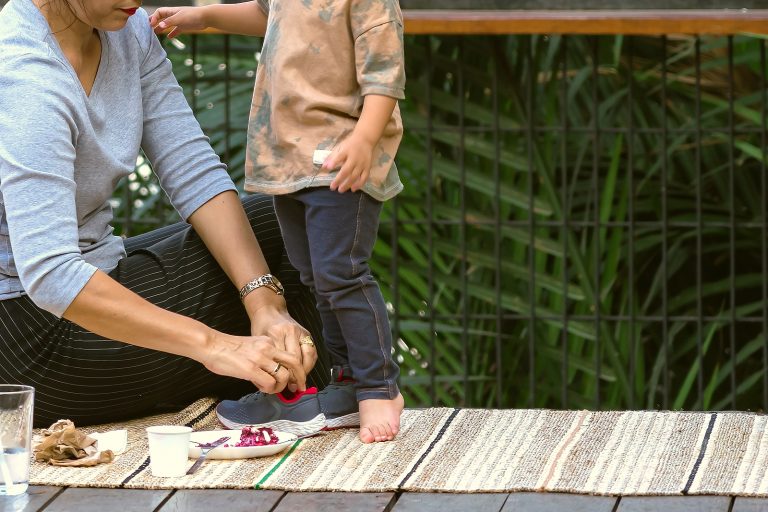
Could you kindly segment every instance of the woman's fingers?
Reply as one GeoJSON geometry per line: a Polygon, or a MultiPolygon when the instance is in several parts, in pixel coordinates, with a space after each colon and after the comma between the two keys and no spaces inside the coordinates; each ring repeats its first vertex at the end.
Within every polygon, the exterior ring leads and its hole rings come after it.
{"type": "Polygon", "coordinates": [[[274,393],[276,381],[267,371],[261,369],[257,369],[252,375],[250,381],[261,391],[265,393],[274,393]]]}
{"type": "Polygon", "coordinates": [[[286,333],[284,339],[284,349],[288,352],[297,356],[303,368],[305,373],[309,373],[314,366],[317,359],[317,353],[311,335],[302,328],[298,327],[286,333]]]}
{"type": "Polygon", "coordinates": [[[298,390],[302,391],[306,390],[306,372],[303,360],[304,354],[301,348],[295,347],[296,353],[288,352],[270,336],[240,337],[219,333],[214,344],[202,361],[214,373],[250,380],[261,390],[268,393],[280,392],[291,382],[295,383],[298,390]]]}
{"type": "MultiPolygon", "coordinates": [[[[312,369],[316,362],[318,357],[316,347],[305,343],[301,344],[302,365],[304,369],[305,373],[309,373],[312,369]]],[[[310,338],[309,335],[301,339],[310,338]]]]}
{"type": "Polygon", "coordinates": [[[300,392],[306,390],[306,372],[303,367],[300,357],[289,352],[276,349],[273,356],[274,360],[282,364],[288,372],[289,378],[291,374],[300,392]]]}
{"type": "Polygon", "coordinates": [[[302,365],[306,373],[308,374],[314,366],[318,358],[315,343],[311,335],[306,331],[302,330],[298,339],[298,343],[302,365]]]}
{"type": "Polygon", "coordinates": [[[282,392],[286,387],[290,377],[290,372],[281,366],[276,373],[274,370],[277,364],[275,363],[271,370],[261,368],[255,371],[254,375],[252,376],[251,381],[261,391],[265,393],[272,394],[282,392]]]}
{"type": "MultiPolygon", "coordinates": [[[[306,329],[289,317],[282,317],[282,321],[276,322],[269,329],[265,334],[274,342],[274,346],[279,350],[282,350],[293,355],[299,363],[306,375],[311,370],[317,360],[317,353],[311,337],[306,329]]],[[[291,377],[290,382],[298,385],[298,379],[291,377]]],[[[291,390],[295,390],[296,386],[291,386],[291,390]]]]}

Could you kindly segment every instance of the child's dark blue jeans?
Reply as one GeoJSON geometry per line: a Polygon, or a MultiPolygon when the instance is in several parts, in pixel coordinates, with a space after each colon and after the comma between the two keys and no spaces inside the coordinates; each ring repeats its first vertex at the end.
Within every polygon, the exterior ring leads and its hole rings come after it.
{"type": "Polygon", "coordinates": [[[373,399],[394,399],[399,392],[397,385],[399,368],[392,357],[392,339],[386,306],[377,282],[372,275],[368,264],[377,236],[382,203],[362,192],[335,192],[326,187],[313,187],[290,194],[274,196],[275,210],[282,232],[288,256],[292,264],[300,273],[301,281],[313,291],[322,320],[324,341],[335,365],[350,364],[356,384],[358,400],[373,399]]]}

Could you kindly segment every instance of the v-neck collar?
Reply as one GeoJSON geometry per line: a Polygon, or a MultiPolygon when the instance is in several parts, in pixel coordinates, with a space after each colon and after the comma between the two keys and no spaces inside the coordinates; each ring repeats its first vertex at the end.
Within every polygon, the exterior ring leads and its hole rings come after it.
{"type": "Polygon", "coordinates": [[[109,63],[109,38],[107,33],[101,30],[97,30],[100,40],[101,52],[98,67],[90,93],[86,93],[85,89],[80,81],[76,71],[64,53],[56,37],[52,32],[47,20],[43,14],[34,4],[31,0],[20,0],[28,12],[45,32],[45,37],[49,46],[51,47],[59,60],[66,66],[86,100],[91,100],[96,96],[107,70],[109,63]]]}

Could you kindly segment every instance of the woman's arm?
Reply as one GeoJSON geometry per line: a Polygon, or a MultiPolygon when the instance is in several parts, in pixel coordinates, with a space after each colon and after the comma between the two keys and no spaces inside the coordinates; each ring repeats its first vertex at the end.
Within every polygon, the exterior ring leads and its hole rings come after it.
{"type": "MultiPolygon", "coordinates": [[[[205,243],[211,253],[238,290],[251,280],[270,272],[263,254],[236,193],[229,191],[216,196],[202,206],[187,219],[205,243]]],[[[251,318],[255,317],[257,311],[263,308],[274,310],[286,310],[285,298],[266,288],[258,288],[247,295],[243,302],[251,318]]]]}
{"type": "MultiPolygon", "coordinates": [[[[142,146],[171,201],[182,216],[192,224],[218,262],[238,289],[251,280],[270,272],[225,167],[213,151],[188,105],[172,72],[170,63],[148,24],[144,24],[147,54],[142,63],[141,76],[142,100],[144,107],[144,125],[142,146]]],[[[267,289],[258,289],[246,296],[245,305],[252,321],[252,335],[269,335],[278,345],[302,358],[305,370],[311,369],[316,359],[316,352],[309,345],[300,345],[299,340],[307,332],[289,316],[283,299],[267,289]]]]}
{"type": "MultiPolygon", "coordinates": [[[[255,335],[269,335],[269,338],[229,336],[209,328],[199,321],[157,307],[121,285],[102,272],[97,271],[64,313],[64,318],[105,337],[153,349],[185,356],[200,362],[213,372],[250,380],[265,392],[279,391],[290,381],[301,389],[305,388],[306,372],[313,367],[317,357],[315,349],[298,341],[307,332],[289,316],[284,299],[269,289],[259,288],[245,296],[244,304],[251,318],[255,335]],[[268,374],[278,361],[290,371],[278,373],[282,380],[278,382],[268,374]]],[[[269,269],[236,193],[230,191],[218,195],[203,205],[188,219],[234,284],[239,288],[255,277],[268,273],[269,269]]]]}
{"type": "MultiPolygon", "coordinates": [[[[224,192],[211,199],[191,215],[189,220],[223,270],[227,274],[238,290],[251,280],[270,272],[260,247],[236,193],[232,192],[224,192]]],[[[309,333],[288,315],[285,299],[267,288],[261,287],[247,294],[243,302],[251,322],[253,335],[267,335],[277,342],[277,346],[300,357],[305,372],[310,372],[317,359],[316,349],[306,344],[300,344],[300,339],[309,333]]]]}
{"type": "Polygon", "coordinates": [[[262,390],[268,392],[281,391],[292,377],[300,389],[304,389],[306,376],[300,361],[296,356],[276,347],[270,339],[263,337],[242,337],[228,335],[214,330],[198,321],[163,309],[152,304],[115,281],[102,271],[97,271],[66,310],[63,317],[101,336],[147,348],[184,356],[202,363],[214,373],[249,380],[262,390]],[[279,371],[276,377],[270,373],[278,361],[290,371],[279,371]]]}

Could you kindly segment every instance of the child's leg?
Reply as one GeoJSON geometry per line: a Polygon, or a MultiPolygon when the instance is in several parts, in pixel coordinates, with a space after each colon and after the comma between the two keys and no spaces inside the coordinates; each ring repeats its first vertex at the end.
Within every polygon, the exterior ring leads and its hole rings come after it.
{"type": "Polygon", "coordinates": [[[305,217],[305,205],[290,194],[286,195],[274,196],[274,208],[280,227],[289,261],[299,272],[302,283],[310,289],[316,298],[317,309],[320,315],[323,328],[323,341],[330,354],[333,365],[341,366],[348,363],[347,348],[337,319],[325,297],[316,292],[311,264],[305,217]]]}
{"type": "Polygon", "coordinates": [[[391,356],[392,341],[386,306],[378,285],[371,273],[368,263],[376,240],[382,204],[364,193],[339,193],[326,188],[311,188],[293,195],[304,204],[306,229],[316,292],[326,300],[337,319],[347,346],[349,360],[357,385],[357,397],[360,403],[361,439],[366,442],[392,439],[397,434],[403,403],[397,384],[399,369],[391,356]]]}

